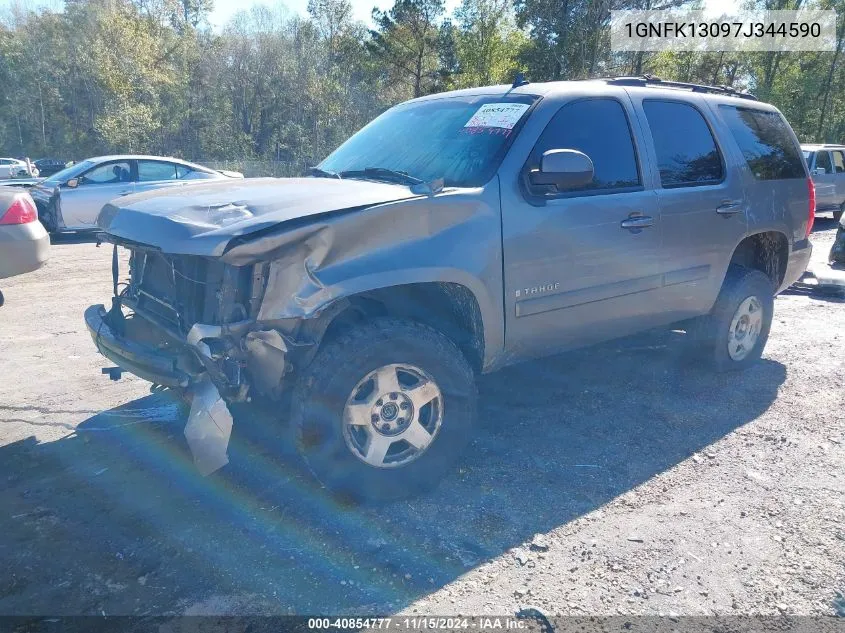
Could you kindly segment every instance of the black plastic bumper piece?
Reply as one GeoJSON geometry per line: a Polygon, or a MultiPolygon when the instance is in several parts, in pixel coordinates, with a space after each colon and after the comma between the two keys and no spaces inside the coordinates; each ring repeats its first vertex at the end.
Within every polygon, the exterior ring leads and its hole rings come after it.
{"type": "Polygon", "coordinates": [[[86,309],[84,317],[89,332],[100,353],[124,370],[141,378],[160,385],[172,387],[187,387],[190,381],[190,375],[176,368],[176,358],[159,352],[141,344],[115,334],[106,321],[106,309],[101,303],[86,309]]]}

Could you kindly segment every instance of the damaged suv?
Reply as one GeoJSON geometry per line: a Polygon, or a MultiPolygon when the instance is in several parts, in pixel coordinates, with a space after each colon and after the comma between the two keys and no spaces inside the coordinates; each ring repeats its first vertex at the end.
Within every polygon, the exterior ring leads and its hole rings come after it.
{"type": "Polygon", "coordinates": [[[184,390],[193,400],[185,432],[199,468],[207,473],[224,464],[232,420],[226,405],[258,397],[290,403],[278,414],[311,471],[331,490],[372,501],[403,497],[436,485],[471,437],[476,411],[475,376],[516,362],[676,323],[688,330],[694,349],[718,370],[741,370],[759,359],[769,334],[775,294],[799,278],[811,256],[809,237],[814,215],[813,186],[793,132],[778,111],[747,94],[649,77],[487,87],[422,97],[390,109],[344,143],[305,178],[214,182],[120,198],[104,206],[98,220],[102,239],[115,245],[112,304],[90,306],[84,317],[98,349],[121,368],[157,384],[184,390]],[[121,270],[117,247],[129,249],[129,269],[121,270]]]}

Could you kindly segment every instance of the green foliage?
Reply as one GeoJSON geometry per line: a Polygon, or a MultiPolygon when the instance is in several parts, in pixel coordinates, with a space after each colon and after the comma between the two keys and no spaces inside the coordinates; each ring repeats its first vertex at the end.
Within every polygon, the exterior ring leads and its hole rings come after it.
{"type": "Polygon", "coordinates": [[[455,84],[460,87],[464,87],[511,82],[519,67],[518,56],[528,45],[528,39],[524,33],[516,28],[509,0],[463,0],[456,11],[455,16],[459,25],[458,52],[460,75],[455,84]]]}
{"type": "MultiPolygon", "coordinates": [[[[443,90],[510,82],[519,70],[535,81],[649,73],[670,79],[747,88],[781,109],[803,141],[845,141],[845,0],[748,0],[762,8],[792,8],[798,4],[838,10],[838,47],[835,52],[773,53],[612,53],[607,28],[611,9],[656,7],[651,0],[461,0],[452,17],[444,15],[444,0],[395,0],[390,10],[373,12],[375,29],[353,21],[350,0],[309,0],[307,19],[261,5],[236,15],[220,33],[206,27],[212,0],[66,0],[64,11],[17,11],[0,28],[0,155],[77,159],[112,152],[147,152],[251,166],[269,160],[285,162],[284,174],[316,163],[352,133],[395,102],[443,90]]],[[[660,6],[694,6],[696,0],[669,0],[660,6]]]]}
{"type": "Polygon", "coordinates": [[[387,11],[373,10],[373,18],[378,28],[370,32],[371,38],[367,44],[369,52],[385,65],[391,78],[408,85],[412,90],[412,96],[416,97],[436,91],[442,76],[439,57],[439,45],[442,41],[438,22],[444,11],[444,0],[396,0],[394,7],[387,11]]]}

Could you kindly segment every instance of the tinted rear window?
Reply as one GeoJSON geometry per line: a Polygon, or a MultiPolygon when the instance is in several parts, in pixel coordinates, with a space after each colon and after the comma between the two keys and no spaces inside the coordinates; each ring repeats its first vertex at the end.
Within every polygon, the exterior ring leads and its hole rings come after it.
{"type": "Polygon", "coordinates": [[[833,173],[833,167],[830,159],[830,155],[825,151],[821,151],[817,153],[816,158],[815,169],[824,169],[826,174],[830,174],[833,173]]]}
{"type": "Polygon", "coordinates": [[[728,126],[755,178],[762,180],[774,180],[800,178],[806,178],[802,156],[794,142],[788,125],[778,113],[731,106],[721,105],[720,108],[728,126]]]}
{"type": "Polygon", "coordinates": [[[708,125],[699,111],[694,107],[686,103],[651,100],[645,100],[643,106],[653,138],[662,187],[693,186],[720,182],[723,174],[721,157],[708,125]]]}

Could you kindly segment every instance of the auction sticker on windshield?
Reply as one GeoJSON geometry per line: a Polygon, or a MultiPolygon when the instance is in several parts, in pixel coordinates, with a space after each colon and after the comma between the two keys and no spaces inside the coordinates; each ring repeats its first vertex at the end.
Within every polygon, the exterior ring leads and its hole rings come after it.
{"type": "Polygon", "coordinates": [[[500,128],[510,130],[514,127],[526,110],[530,107],[529,104],[519,103],[489,103],[481,106],[464,126],[466,128],[500,128]]]}

